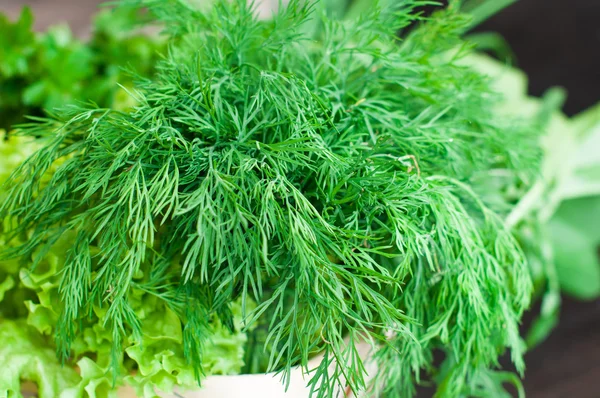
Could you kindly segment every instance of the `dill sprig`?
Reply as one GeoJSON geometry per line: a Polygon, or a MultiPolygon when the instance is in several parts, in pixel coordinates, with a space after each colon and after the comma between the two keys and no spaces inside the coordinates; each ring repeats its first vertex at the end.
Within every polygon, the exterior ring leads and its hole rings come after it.
{"type": "Polygon", "coordinates": [[[321,16],[314,4],[293,0],[268,21],[260,21],[244,0],[217,1],[211,9],[199,10],[179,0],[141,1],[165,24],[171,46],[154,79],[140,79],[133,95],[139,105],[131,112],[75,107],[59,112],[54,118],[22,126],[18,134],[36,137],[42,147],[13,174],[0,210],[0,217],[13,219],[13,234],[29,233],[29,241],[4,255],[28,255],[48,249],[67,232],[76,234],[62,271],[62,312],[55,336],[62,356],[68,357],[81,324],[93,308],[103,307],[99,321],[113,332],[115,372],[123,351],[125,331],[139,337],[144,326],[131,308],[130,297],[138,272],[169,276],[150,278],[145,287],[168,305],[181,308],[186,358],[201,376],[202,346],[210,340],[208,322],[215,316],[232,328],[231,303],[241,299],[246,326],[265,325],[267,366],[259,371],[281,371],[286,382],[293,366],[307,367],[309,357],[319,352],[325,355],[309,382],[315,397],[333,397],[337,387],[365,388],[365,367],[354,343],[366,340],[373,343],[388,395],[407,397],[424,378],[435,377],[439,396],[455,397],[477,386],[506,347],[521,371],[523,347],[518,331],[520,316],[529,303],[530,283],[523,253],[476,185],[502,168],[519,184],[536,163],[536,137],[517,123],[498,119],[493,112],[496,99],[484,77],[458,62],[470,49],[459,37],[471,19],[458,11],[458,3],[428,19],[418,14],[419,1],[407,0],[394,7],[374,7],[357,19],[345,22],[321,16]],[[437,370],[432,359],[436,349],[445,352],[444,364],[437,370]],[[399,39],[396,33],[417,21],[422,23],[399,39]],[[307,28],[316,17],[321,18],[319,31],[307,28]]]}

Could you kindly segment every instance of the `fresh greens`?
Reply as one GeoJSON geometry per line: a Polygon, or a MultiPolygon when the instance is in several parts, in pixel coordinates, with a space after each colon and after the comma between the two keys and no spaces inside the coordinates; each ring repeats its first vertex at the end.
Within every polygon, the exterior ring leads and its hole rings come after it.
{"type": "Polygon", "coordinates": [[[42,115],[43,110],[51,111],[55,108],[76,102],[95,103],[101,106],[128,106],[128,97],[117,85],[131,86],[132,80],[125,69],[130,69],[142,76],[150,76],[163,46],[162,41],[139,32],[135,29],[143,20],[138,13],[131,10],[121,9],[114,11],[105,10],[96,17],[90,42],[85,43],[73,38],[67,26],[55,26],[40,36],[32,32],[33,16],[28,8],[24,8],[19,19],[14,23],[0,13],[0,103],[0,128],[8,129],[13,124],[22,122],[25,115],[42,115]]]}
{"type": "MultiPolygon", "coordinates": [[[[108,370],[114,365],[111,355],[111,334],[99,321],[103,313],[102,307],[95,307],[82,324],[81,334],[73,344],[73,351],[67,367],[63,367],[56,358],[52,336],[55,332],[60,314],[60,281],[65,253],[72,240],[70,235],[45,254],[36,269],[21,268],[18,261],[0,260],[0,338],[11,343],[0,349],[0,362],[10,364],[9,371],[0,374],[0,394],[19,397],[20,380],[35,381],[42,397],[82,397],[84,390],[89,397],[114,396],[113,379],[108,370]],[[81,371],[78,375],[71,369],[76,363],[81,371]]],[[[181,311],[179,304],[174,310],[166,307],[160,298],[160,292],[152,288],[142,273],[135,276],[136,284],[130,295],[133,310],[138,318],[145,320],[145,327],[140,340],[129,335],[123,346],[125,353],[116,360],[122,372],[117,384],[126,383],[135,387],[140,396],[153,397],[155,388],[170,390],[175,385],[188,388],[197,385],[194,373],[185,361],[181,343],[183,331],[175,311],[181,311]]],[[[239,302],[232,305],[236,332],[232,333],[211,319],[207,330],[211,332],[211,338],[204,348],[203,373],[208,374],[236,374],[242,370],[246,335],[240,332],[241,322],[241,308],[239,302]]],[[[4,181],[12,170],[35,150],[35,146],[19,137],[11,136],[8,140],[0,133],[0,181],[4,181]]],[[[0,244],[6,249],[6,235],[0,227],[0,244]]],[[[168,279],[161,282],[167,287],[168,279]]]]}
{"type": "Polygon", "coordinates": [[[569,132],[575,143],[576,150],[569,154],[569,160],[562,165],[569,171],[557,186],[556,192],[552,197],[555,210],[550,221],[550,233],[553,244],[558,278],[562,289],[569,294],[581,299],[595,299],[600,297],[600,231],[597,226],[600,219],[600,157],[597,152],[600,147],[600,105],[574,118],[569,132]]]}
{"type": "Polygon", "coordinates": [[[600,245],[600,233],[597,224],[600,219],[600,197],[585,197],[583,198],[570,200],[564,203],[550,222],[551,239],[555,244],[554,254],[558,277],[562,289],[567,293],[581,299],[591,299],[600,297],[600,267],[598,257],[598,249],[600,245]]]}
{"type": "Polygon", "coordinates": [[[537,121],[538,128],[545,133],[542,141],[544,152],[542,172],[532,187],[516,192],[519,202],[506,217],[506,223],[512,228],[527,256],[537,296],[542,296],[541,313],[529,332],[527,339],[529,347],[537,345],[549,334],[558,321],[561,290],[570,295],[582,299],[592,299],[600,297],[600,260],[598,254],[600,239],[596,226],[599,220],[598,207],[600,200],[600,157],[597,150],[600,146],[600,107],[595,107],[569,120],[559,110],[565,97],[561,89],[551,89],[542,100],[527,96],[527,79],[522,72],[481,55],[471,55],[465,62],[493,78],[495,90],[504,94],[504,100],[497,110],[499,114],[518,116],[537,121]]]}
{"type": "Polygon", "coordinates": [[[31,31],[31,16],[26,10],[15,24],[0,20],[3,57],[0,65],[1,112],[18,116],[82,100],[97,104],[69,106],[0,138],[0,180],[9,179],[1,191],[0,334],[14,343],[0,351],[0,359],[15,366],[0,376],[0,393],[19,396],[21,379],[35,381],[44,396],[115,396],[115,387],[126,383],[148,398],[177,386],[194,388],[204,375],[279,371],[287,378],[296,365],[311,371],[310,385],[315,397],[333,397],[340,388],[367,388],[364,364],[354,343],[372,342],[379,371],[374,380],[390,398],[412,396],[418,384],[435,383],[438,397],[509,397],[502,385],[511,383],[524,395],[517,375],[499,370],[498,357],[508,350],[519,372],[525,347],[517,327],[533,293],[543,296],[542,314],[526,338],[530,347],[542,340],[557,320],[561,289],[584,299],[600,294],[600,269],[596,252],[600,239],[593,221],[599,210],[598,114],[594,109],[570,121],[558,112],[564,93],[553,89],[542,101],[526,97],[526,77],[520,72],[473,53],[474,44],[461,38],[472,26],[513,1],[455,1],[429,18],[420,11],[427,1],[382,2],[382,7],[361,0],[308,3],[294,0],[271,19],[261,22],[244,0],[216,1],[203,7],[181,0],[126,0],[123,7],[97,16],[92,41],[82,45],[62,27],[37,38],[31,31]],[[132,28],[159,23],[168,33],[169,52],[158,62],[162,41],[139,34],[132,28]],[[318,353],[325,357],[315,369],[307,369],[309,359],[318,353]],[[139,7],[148,8],[153,16],[140,21],[139,7]],[[136,74],[136,83],[122,72],[125,64],[136,74]],[[56,349],[65,367],[50,353],[56,349]]]}
{"type": "Polygon", "coordinates": [[[20,380],[30,380],[37,384],[37,390],[42,397],[60,397],[63,391],[78,381],[78,376],[74,369],[68,368],[63,368],[57,359],[54,351],[43,336],[36,333],[23,322],[17,322],[2,320],[0,324],[0,338],[2,342],[0,349],[0,358],[3,364],[2,374],[0,378],[0,396],[7,397],[21,397],[22,388],[20,380]]]}
{"type": "Polygon", "coordinates": [[[171,49],[154,79],[141,82],[134,94],[138,105],[132,113],[103,109],[73,109],[59,113],[56,119],[25,126],[18,134],[35,137],[42,148],[27,160],[11,178],[1,210],[11,221],[11,234],[29,233],[29,239],[6,254],[32,256],[37,265],[36,251],[60,250],[55,244],[70,237],[61,265],[56,339],[63,361],[71,356],[92,312],[113,341],[110,363],[115,374],[122,374],[119,360],[127,344],[141,344],[150,321],[136,311],[135,293],[141,282],[156,299],[155,308],[171,308],[182,329],[183,355],[199,375],[207,360],[202,348],[210,339],[210,319],[232,328],[232,303],[239,301],[246,326],[267,327],[268,368],[288,374],[294,365],[306,366],[309,357],[319,351],[325,356],[310,382],[316,396],[331,397],[343,379],[356,391],[364,388],[364,367],[353,343],[366,339],[376,344],[381,377],[390,396],[410,396],[419,380],[434,377],[439,396],[454,397],[475,389],[508,347],[519,370],[523,369],[519,319],[529,303],[531,285],[523,253],[494,208],[510,206],[510,200],[496,201],[514,186],[527,186],[536,176],[539,150],[535,130],[517,120],[495,117],[494,106],[498,100],[485,77],[458,62],[469,50],[459,37],[471,20],[452,5],[397,41],[396,32],[421,18],[414,9],[422,3],[412,0],[386,9],[374,8],[355,21],[345,22],[324,18],[317,34],[303,28],[310,19],[312,6],[293,1],[270,21],[258,21],[244,1],[218,1],[212,10],[200,11],[180,1],[144,1],[170,32],[171,49]],[[432,361],[436,349],[446,354],[439,370],[432,361]],[[479,194],[484,183],[488,196],[479,194]]]}

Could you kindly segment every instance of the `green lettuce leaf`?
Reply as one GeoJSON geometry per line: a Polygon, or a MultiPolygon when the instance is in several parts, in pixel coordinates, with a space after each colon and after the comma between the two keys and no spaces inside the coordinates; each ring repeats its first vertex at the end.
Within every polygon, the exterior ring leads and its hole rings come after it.
{"type": "MultiPolygon", "coordinates": [[[[183,346],[183,328],[179,317],[175,311],[169,308],[156,296],[140,289],[133,292],[131,300],[132,307],[144,326],[144,334],[139,342],[132,334],[125,343],[125,357],[120,359],[121,373],[117,381],[118,385],[127,384],[133,386],[139,396],[154,397],[157,391],[170,392],[175,388],[198,388],[197,379],[192,368],[184,359],[183,346]]],[[[82,334],[73,345],[74,357],[79,359],[77,365],[81,370],[81,378],[67,390],[74,397],[82,396],[84,390],[88,397],[102,398],[112,396],[111,352],[113,335],[99,322],[99,316],[106,310],[95,307],[93,317],[84,327],[82,334]]],[[[27,324],[40,335],[53,335],[59,315],[55,310],[60,299],[59,286],[59,273],[68,241],[55,247],[34,271],[20,270],[21,284],[26,288],[36,293],[36,298],[24,302],[28,310],[27,324]]],[[[205,347],[203,354],[204,373],[208,375],[217,374],[239,374],[244,364],[244,347],[247,339],[246,334],[242,332],[241,305],[236,303],[232,308],[235,319],[234,332],[227,330],[217,319],[213,319],[212,327],[213,341],[205,347]]]]}
{"type": "Polygon", "coordinates": [[[15,282],[13,278],[9,275],[3,280],[5,281],[0,282],[0,304],[3,300],[6,292],[10,290],[15,286],[15,282]]]}
{"type": "Polygon", "coordinates": [[[41,397],[62,397],[61,393],[76,382],[79,377],[74,369],[61,366],[56,357],[55,352],[47,340],[41,336],[22,321],[14,321],[2,320],[0,324],[0,361],[2,368],[0,375],[0,397],[7,397],[21,398],[22,382],[27,381],[35,383],[41,397]]]}
{"type": "MultiPolygon", "coordinates": [[[[59,278],[66,253],[72,243],[72,237],[67,237],[56,244],[50,252],[43,254],[43,258],[35,269],[29,269],[17,261],[7,260],[0,261],[0,339],[9,343],[0,348],[0,363],[9,364],[8,370],[0,373],[0,396],[20,396],[21,380],[29,380],[38,385],[40,397],[74,398],[78,397],[107,398],[116,396],[112,375],[109,371],[111,366],[112,335],[99,321],[98,315],[103,312],[103,308],[95,308],[91,318],[83,327],[83,332],[73,345],[74,362],[61,367],[56,356],[56,348],[52,339],[59,317],[57,309],[61,300],[59,278]],[[20,318],[14,321],[7,318],[20,318]]],[[[126,383],[134,387],[140,396],[154,397],[157,391],[172,391],[175,386],[192,389],[198,387],[197,379],[192,369],[184,359],[182,339],[183,330],[179,315],[163,303],[158,296],[140,288],[133,293],[131,299],[133,309],[145,326],[143,337],[138,341],[132,336],[124,343],[126,356],[120,359],[121,373],[116,386],[126,383]]],[[[238,374],[244,365],[244,348],[247,338],[242,332],[241,305],[237,303],[232,308],[235,321],[234,332],[227,329],[215,318],[211,324],[214,336],[212,343],[206,346],[203,353],[204,374],[238,374]]],[[[35,150],[35,144],[15,135],[7,136],[0,130],[0,181],[5,180],[16,166],[35,150]]],[[[8,243],[0,225],[0,246],[8,243]]],[[[145,277],[140,272],[140,281],[145,277]]],[[[34,256],[42,254],[39,250],[34,256]]]]}
{"type": "MultiPolygon", "coordinates": [[[[175,386],[185,389],[198,388],[197,381],[193,369],[186,363],[183,353],[183,328],[178,316],[167,307],[160,311],[149,311],[145,321],[148,326],[144,330],[144,334],[140,342],[135,343],[126,349],[127,355],[137,363],[138,372],[125,378],[128,385],[134,386],[138,395],[149,398],[154,397],[155,390],[166,391],[172,391],[175,386]]],[[[211,332],[212,338],[211,342],[204,347],[202,362],[204,375],[226,375],[239,374],[244,366],[244,348],[247,341],[247,335],[242,330],[241,304],[236,302],[232,309],[234,317],[234,328],[233,332],[224,327],[217,319],[213,319],[211,332]]]]}
{"type": "Polygon", "coordinates": [[[35,150],[35,145],[31,145],[31,140],[26,138],[12,135],[9,138],[4,130],[0,129],[0,186],[5,182],[14,169],[32,154],[35,150]]]}

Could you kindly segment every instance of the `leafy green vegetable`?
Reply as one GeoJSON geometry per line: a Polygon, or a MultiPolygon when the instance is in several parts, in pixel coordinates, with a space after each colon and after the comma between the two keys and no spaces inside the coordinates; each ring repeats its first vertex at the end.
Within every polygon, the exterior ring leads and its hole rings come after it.
{"type": "Polygon", "coordinates": [[[597,250],[600,242],[595,226],[600,218],[597,212],[597,204],[600,199],[599,191],[600,159],[596,148],[600,147],[600,107],[595,107],[572,119],[568,119],[559,110],[565,96],[560,89],[550,90],[543,100],[527,96],[527,81],[523,73],[484,56],[468,57],[468,63],[492,77],[496,89],[504,94],[505,99],[498,111],[510,115],[517,115],[538,120],[539,129],[545,131],[543,173],[531,188],[515,192],[520,202],[507,217],[507,223],[515,229],[515,233],[526,253],[537,294],[543,294],[541,315],[531,328],[527,340],[530,347],[536,345],[548,335],[557,323],[561,288],[568,294],[583,299],[600,298],[600,267],[597,250]]]}
{"type": "Polygon", "coordinates": [[[115,396],[114,387],[126,382],[142,397],[178,386],[194,388],[201,375],[292,370],[318,352],[325,356],[310,382],[315,396],[330,397],[347,379],[354,390],[364,389],[364,367],[353,343],[366,339],[374,343],[382,381],[389,396],[411,396],[416,385],[429,379],[438,385],[438,396],[509,396],[501,385],[511,383],[524,395],[517,376],[496,370],[498,356],[508,347],[520,371],[524,348],[517,325],[530,300],[532,278],[536,295],[542,295],[542,313],[526,338],[530,347],[542,340],[557,323],[561,289],[584,300],[600,296],[597,221],[600,209],[599,108],[570,120],[559,112],[565,93],[554,88],[542,100],[527,97],[524,73],[470,51],[473,45],[460,38],[470,27],[512,1],[455,3],[428,19],[419,14],[420,0],[378,8],[365,1],[352,2],[345,20],[337,20],[346,1],[318,3],[324,9],[294,1],[270,21],[259,21],[242,0],[199,6],[180,1],[135,1],[129,6],[98,15],[90,43],[75,41],[66,28],[54,28],[39,38],[31,33],[32,16],[26,9],[16,24],[0,17],[0,74],[2,123],[9,125],[24,112],[39,113],[78,100],[97,102],[100,108],[71,108],[27,126],[7,140],[0,135],[0,180],[4,180],[26,158],[2,192],[0,242],[5,257],[0,262],[0,336],[13,334],[14,347],[0,350],[0,356],[18,364],[0,376],[0,393],[17,392],[22,379],[34,380],[46,396],[115,396]],[[154,22],[136,12],[139,5],[148,7],[169,32],[170,51],[151,78],[162,42],[137,30],[154,22]],[[141,76],[136,86],[122,73],[125,65],[141,76]],[[67,366],[61,368],[50,353],[57,348],[67,366]],[[437,349],[446,355],[439,367],[432,360],[437,349]]]}
{"type": "MultiPolygon", "coordinates": [[[[10,326],[12,321],[0,319],[0,330],[7,324],[7,334],[15,334],[21,343],[14,345],[15,350],[23,344],[27,347],[34,345],[44,348],[42,356],[31,350],[32,358],[21,360],[17,351],[9,350],[5,353],[0,352],[0,358],[21,363],[29,369],[30,364],[39,362],[43,368],[65,378],[59,390],[65,393],[59,397],[80,397],[84,390],[89,397],[115,397],[114,380],[109,370],[113,366],[111,354],[112,338],[110,331],[106,330],[93,314],[87,320],[81,335],[73,344],[73,356],[66,367],[60,366],[55,354],[55,346],[49,338],[55,330],[59,316],[56,310],[60,305],[58,267],[61,262],[53,252],[46,255],[42,263],[32,272],[21,270],[21,288],[35,293],[30,300],[19,300],[29,311],[26,321],[18,320],[20,333],[10,326]],[[81,372],[73,377],[75,362],[81,372]],[[48,351],[52,357],[51,361],[46,360],[48,351]]],[[[174,385],[191,388],[197,386],[193,369],[185,361],[181,344],[183,330],[178,318],[173,311],[161,305],[154,295],[146,293],[142,285],[132,293],[133,309],[138,317],[147,321],[141,341],[136,341],[131,337],[123,344],[124,357],[118,360],[122,373],[116,384],[126,383],[135,387],[140,397],[155,397],[155,389],[170,391],[174,385]]],[[[215,324],[208,329],[213,338],[205,345],[203,368],[204,374],[238,374],[242,368],[246,335],[241,333],[240,304],[233,306],[236,334],[215,324]]],[[[39,382],[38,373],[21,370],[17,373],[1,374],[0,385],[7,383],[12,386],[19,379],[39,382]]],[[[59,395],[43,389],[39,391],[42,397],[59,395]]],[[[65,253],[64,247],[54,250],[58,253],[65,253]]],[[[101,313],[103,309],[95,308],[95,313],[101,313]]],[[[14,288],[16,284],[12,283],[7,288],[14,288]]],[[[40,374],[45,374],[46,370],[39,370],[40,374]]]]}
{"type": "Polygon", "coordinates": [[[34,43],[34,35],[32,31],[33,19],[31,12],[28,8],[24,8],[19,18],[14,24],[10,22],[6,16],[0,14],[0,26],[4,34],[0,36],[0,51],[2,62],[0,65],[0,70],[3,76],[11,77],[25,74],[29,71],[28,58],[35,52],[34,43]]]}
{"type": "Polygon", "coordinates": [[[0,338],[2,342],[0,346],[0,360],[3,365],[0,380],[0,396],[21,398],[21,380],[28,380],[36,383],[40,395],[46,397],[62,397],[61,392],[77,380],[78,376],[74,369],[63,368],[57,359],[54,351],[49,345],[45,338],[37,334],[24,323],[4,320],[0,322],[0,338]]]}
{"type": "Polygon", "coordinates": [[[10,276],[6,276],[3,282],[0,283],[0,301],[1,303],[4,298],[4,296],[6,292],[10,290],[15,286],[15,282],[13,278],[10,276]]]}
{"type": "Polygon", "coordinates": [[[567,161],[563,161],[564,176],[553,192],[552,210],[556,209],[548,225],[553,245],[558,278],[562,287],[566,293],[581,299],[592,299],[600,297],[600,255],[598,251],[600,244],[600,233],[597,227],[600,216],[600,157],[597,150],[600,146],[600,107],[597,106],[576,117],[570,125],[571,138],[575,143],[567,161]]]}
{"type": "Polygon", "coordinates": [[[585,197],[564,202],[560,207],[550,223],[550,228],[555,249],[554,253],[558,276],[562,289],[569,294],[582,299],[592,299],[600,297],[600,260],[598,250],[600,246],[600,231],[597,226],[600,219],[600,197],[585,197]]]}
{"type": "Polygon", "coordinates": [[[0,166],[0,182],[6,181],[10,175],[17,167],[20,164],[29,156],[35,152],[36,148],[31,139],[24,139],[21,137],[11,137],[9,140],[4,130],[0,130],[0,157],[1,161],[0,166]]]}
{"type": "MultiPolygon", "coordinates": [[[[60,279],[67,249],[72,244],[73,236],[66,236],[48,252],[36,250],[28,262],[0,259],[0,337],[7,345],[0,348],[0,361],[7,370],[0,373],[0,396],[20,396],[23,381],[34,382],[41,397],[53,397],[68,398],[84,396],[101,398],[116,396],[114,379],[109,370],[114,364],[111,354],[112,334],[103,327],[94,313],[102,314],[104,309],[96,307],[82,324],[82,333],[74,343],[71,356],[64,367],[56,357],[56,347],[51,338],[56,330],[60,316],[60,279]],[[27,270],[35,257],[37,265],[31,270],[27,270]],[[80,370],[76,374],[75,365],[80,370]]],[[[193,370],[184,359],[181,343],[182,327],[174,311],[160,304],[155,295],[162,293],[146,286],[143,275],[136,275],[137,284],[131,298],[136,316],[148,320],[141,342],[129,337],[123,344],[123,356],[116,359],[122,371],[116,385],[126,382],[136,387],[140,396],[155,397],[155,389],[170,389],[176,384],[184,388],[197,386],[193,370]]],[[[207,331],[213,336],[204,347],[203,373],[208,374],[224,374],[239,373],[242,368],[246,335],[241,332],[241,309],[238,303],[231,308],[235,317],[234,333],[211,321],[207,331]]],[[[0,130],[0,182],[5,181],[18,165],[37,150],[38,146],[32,140],[12,134],[8,137],[0,130]]],[[[8,250],[10,221],[6,219],[0,229],[0,248],[8,250]]]]}
{"type": "Polygon", "coordinates": [[[8,129],[13,124],[22,122],[25,115],[42,115],[44,109],[52,112],[54,108],[77,102],[93,102],[102,106],[122,107],[129,104],[122,101],[123,94],[117,83],[127,86],[133,83],[126,68],[133,70],[141,76],[150,76],[159,54],[163,49],[162,41],[136,31],[137,26],[143,21],[137,12],[125,9],[107,10],[99,14],[96,20],[91,41],[85,44],[73,38],[69,29],[64,26],[53,27],[40,36],[32,32],[33,18],[29,9],[24,8],[20,18],[12,24],[5,15],[0,15],[0,93],[0,127],[8,129]]]}
{"type": "Polygon", "coordinates": [[[258,21],[244,1],[218,1],[212,10],[200,11],[181,1],[141,1],[156,14],[169,33],[171,49],[152,80],[141,81],[134,94],[138,105],[132,113],[103,109],[73,109],[59,112],[55,119],[27,125],[18,134],[37,138],[41,147],[12,176],[0,208],[16,235],[28,233],[29,241],[4,254],[32,256],[52,250],[66,258],[60,267],[58,319],[54,333],[62,358],[68,358],[89,329],[108,334],[113,342],[106,366],[122,376],[123,354],[141,361],[139,375],[151,377],[158,387],[169,387],[176,379],[165,380],[174,362],[186,358],[197,378],[211,361],[206,347],[217,330],[235,329],[233,303],[240,302],[242,323],[267,331],[268,369],[288,375],[294,365],[306,367],[310,356],[320,351],[325,356],[310,382],[315,396],[330,398],[346,379],[354,390],[365,388],[364,367],[353,343],[366,338],[376,344],[381,377],[390,396],[410,396],[422,378],[436,379],[439,397],[456,397],[477,387],[507,348],[520,371],[524,346],[518,334],[519,318],[529,303],[531,285],[524,255],[500,216],[511,209],[510,187],[527,187],[537,173],[539,153],[537,132],[525,122],[495,115],[498,100],[485,77],[458,61],[470,51],[460,38],[472,19],[458,12],[457,2],[397,41],[396,32],[422,18],[415,10],[423,3],[411,0],[383,10],[375,6],[356,20],[346,22],[323,17],[321,30],[305,29],[311,18],[311,6],[295,0],[270,21],[258,21]],[[155,322],[153,310],[181,325],[181,342],[147,343],[164,331],[147,332],[155,322]],[[148,309],[138,308],[140,290],[155,300],[148,309]],[[438,370],[432,360],[437,349],[447,356],[438,370]],[[68,237],[69,247],[59,245],[68,237]]]}

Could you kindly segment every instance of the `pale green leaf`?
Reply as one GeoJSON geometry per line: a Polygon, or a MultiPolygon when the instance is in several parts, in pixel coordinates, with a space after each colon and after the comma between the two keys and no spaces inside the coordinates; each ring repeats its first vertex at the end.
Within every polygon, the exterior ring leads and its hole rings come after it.
{"type": "Polygon", "coordinates": [[[556,267],[562,289],[569,294],[582,299],[592,299],[600,296],[600,261],[598,251],[600,243],[600,198],[595,197],[567,201],[562,204],[549,226],[554,245],[554,250],[556,267]]]}
{"type": "Polygon", "coordinates": [[[33,382],[37,387],[41,397],[59,397],[62,391],[77,383],[79,377],[72,367],[63,367],[57,359],[54,350],[50,348],[46,339],[41,336],[34,330],[30,328],[23,322],[14,322],[3,319],[0,323],[0,363],[2,367],[0,374],[0,397],[6,397],[21,398],[21,383],[25,381],[33,382]]]}

